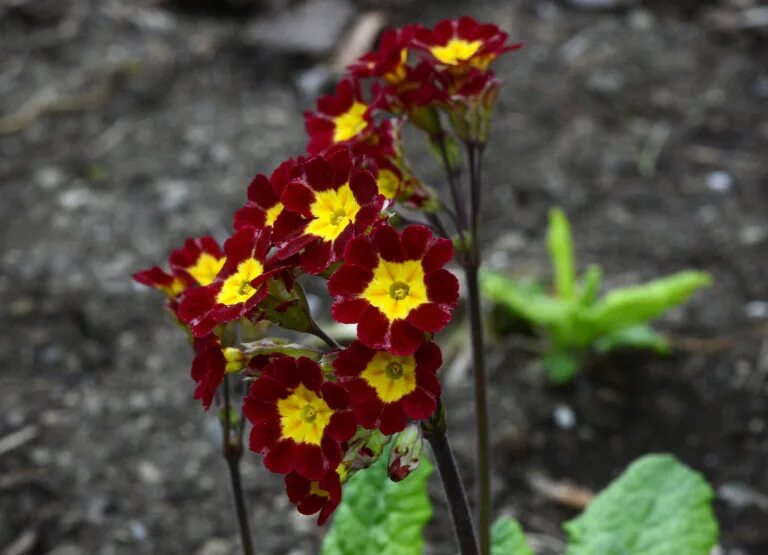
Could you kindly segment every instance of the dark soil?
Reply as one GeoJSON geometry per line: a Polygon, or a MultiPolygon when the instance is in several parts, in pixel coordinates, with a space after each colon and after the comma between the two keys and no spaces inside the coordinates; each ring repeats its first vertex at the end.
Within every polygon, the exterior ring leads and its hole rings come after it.
{"type": "MultiPolygon", "coordinates": [[[[0,439],[18,432],[21,445],[0,454],[0,546],[28,544],[8,553],[105,554],[236,554],[235,532],[215,418],[192,400],[193,385],[187,372],[191,356],[183,336],[161,310],[159,295],[132,285],[129,273],[160,261],[187,236],[210,232],[224,239],[231,213],[243,200],[249,177],[301,152],[305,142],[301,112],[307,105],[293,84],[312,59],[260,50],[240,40],[244,18],[162,9],[152,2],[62,0],[0,4],[0,114],[13,114],[27,101],[52,89],[80,99],[0,133],[0,323],[0,439]]],[[[398,21],[430,22],[467,11],[501,25],[528,45],[498,66],[505,81],[486,161],[486,258],[489,264],[523,276],[548,276],[543,238],[548,207],[562,205],[571,217],[581,263],[601,263],[610,286],[635,282],[691,267],[712,272],[716,285],[663,319],[658,328],[671,334],[678,349],[666,360],[629,354],[600,364],[568,388],[549,388],[538,361],[513,338],[497,338],[491,357],[495,509],[519,517],[541,554],[561,551],[561,522],[575,515],[532,487],[541,476],[599,490],[641,453],[670,451],[706,475],[718,492],[717,513],[722,529],[720,554],[768,554],[768,473],[768,304],[768,43],[760,32],[720,33],[705,25],[708,7],[728,8],[739,2],[683,3],[655,2],[643,8],[584,13],[553,1],[496,2],[465,5],[444,2],[407,4],[398,21]],[[660,139],[659,159],[638,154],[637,145],[660,139]]],[[[244,478],[260,554],[316,553],[323,530],[289,506],[279,478],[264,471],[256,457],[246,456],[244,478]]],[[[469,471],[473,450],[469,374],[465,365],[448,362],[446,380],[450,430],[461,464],[469,471]]],[[[452,553],[452,540],[439,483],[432,483],[436,517],[428,529],[429,553],[452,553]]],[[[464,349],[461,332],[442,334],[447,353],[464,349]]],[[[440,176],[432,160],[424,159],[424,175],[437,184],[440,176]]]]}

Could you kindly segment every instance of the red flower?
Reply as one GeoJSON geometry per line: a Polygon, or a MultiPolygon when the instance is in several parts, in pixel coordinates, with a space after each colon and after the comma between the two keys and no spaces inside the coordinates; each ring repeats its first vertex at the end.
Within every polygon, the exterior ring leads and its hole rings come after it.
{"type": "Polygon", "coordinates": [[[402,431],[408,423],[408,419],[420,420],[429,418],[434,412],[441,389],[436,373],[442,362],[441,354],[437,345],[431,342],[424,343],[411,355],[397,355],[368,348],[359,341],[355,341],[334,360],[335,373],[348,393],[359,424],[369,429],[377,428],[386,436],[402,431]]]}
{"type": "Polygon", "coordinates": [[[191,377],[197,384],[194,393],[194,398],[201,401],[205,410],[209,409],[217,389],[223,380],[226,370],[227,363],[218,337],[214,334],[210,334],[203,337],[194,339],[195,356],[191,369],[191,377]]]}
{"type": "Polygon", "coordinates": [[[294,472],[287,474],[285,478],[286,492],[290,501],[296,505],[299,512],[305,515],[310,515],[319,512],[317,524],[322,526],[341,502],[342,490],[339,476],[336,470],[331,470],[321,480],[309,480],[294,472]]]}
{"type": "Polygon", "coordinates": [[[495,24],[480,24],[474,18],[464,16],[456,20],[444,20],[440,22],[431,30],[422,28],[417,31],[414,40],[415,45],[429,53],[436,64],[459,70],[472,67],[484,70],[500,55],[505,52],[522,48],[522,42],[507,46],[508,35],[501,31],[495,24]]]}
{"type": "Polygon", "coordinates": [[[197,285],[207,285],[213,282],[216,276],[224,264],[225,258],[217,242],[211,236],[205,236],[198,238],[188,238],[182,248],[172,251],[169,257],[169,264],[171,273],[167,273],[157,266],[135,273],[132,278],[141,284],[161,290],[170,298],[174,299],[188,289],[197,285]]]}
{"type": "Polygon", "coordinates": [[[284,206],[280,201],[280,197],[288,182],[301,175],[303,158],[287,160],[275,169],[269,178],[262,174],[258,174],[250,183],[247,194],[248,200],[246,204],[234,214],[234,226],[236,230],[246,227],[264,228],[268,226],[275,227],[278,219],[282,221],[286,219],[285,226],[297,225],[301,223],[295,214],[284,210],[284,206]]]}
{"type": "Polygon", "coordinates": [[[214,282],[206,286],[193,289],[184,295],[179,306],[179,316],[182,322],[187,323],[196,337],[206,336],[218,325],[238,319],[249,314],[267,294],[266,282],[273,271],[268,271],[265,267],[265,258],[271,244],[271,236],[270,229],[258,230],[254,228],[245,228],[236,232],[225,243],[226,262],[214,282]]]}
{"type": "Polygon", "coordinates": [[[416,30],[421,27],[417,25],[407,25],[401,28],[387,29],[381,36],[378,49],[364,55],[356,62],[347,67],[347,72],[356,77],[381,77],[391,83],[400,83],[406,76],[406,64],[409,50],[416,30]]]}
{"type": "Polygon", "coordinates": [[[454,275],[442,267],[454,256],[451,240],[435,238],[429,228],[419,225],[412,225],[405,228],[401,234],[389,225],[381,225],[369,236],[357,237],[350,242],[345,252],[344,263],[331,277],[328,283],[329,291],[334,297],[332,312],[335,319],[343,323],[357,323],[358,336],[361,342],[372,349],[384,349],[398,355],[411,355],[422,344],[425,332],[437,332],[447,325],[458,300],[458,281],[454,275]]]}
{"type": "Polygon", "coordinates": [[[286,474],[294,472],[309,480],[321,480],[330,472],[337,468],[342,459],[342,443],[354,435],[356,428],[353,412],[349,409],[347,393],[339,384],[324,380],[320,365],[308,358],[279,357],[263,368],[262,375],[253,382],[243,405],[244,413],[253,425],[250,437],[250,449],[264,455],[264,464],[272,472],[286,474]]]}
{"type": "Polygon", "coordinates": [[[379,217],[385,200],[377,194],[378,188],[372,174],[362,168],[361,160],[353,157],[347,150],[337,149],[325,157],[316,157],[305,162],[305,178],[293,181],[286,186],[281,199],[286,208],[301,215],[304,221],[300,227],[284,225],[280,221],[275,229],[276,239],[280,241],[278,257],[284,259],[301,252],[301,267],[308,273],[319,274],[340,258],[349,239],[366,231],[379,217]]]}
{"type": "Polygon", "coordinates": [[[371,127],[371,115],[369,106],[363,100],[359,83],[354,79],[347,78],[341,81],[337,86],[334,94],[322,97],[317,102],[317,112],[305,112],[305,126],[310,139],[307,151],[312,155],[323,154],[335,145],[346,144],[364,137],[371,127]]]}
{"type": "Polygon", "coordinates": [[[169,299],[173,300],[186,290],[190,285],[188,281],[177,276],[168,273],[158,266],[153,267],[134,273],[132,277],[136,282],[162,291],[169,299]]]}

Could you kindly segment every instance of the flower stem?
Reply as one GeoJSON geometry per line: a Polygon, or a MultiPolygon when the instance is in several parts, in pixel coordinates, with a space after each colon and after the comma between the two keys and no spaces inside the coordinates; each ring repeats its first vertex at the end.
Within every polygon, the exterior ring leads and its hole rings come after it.
{"type": "Polygon", "coordinates": [[[468,150],[471,200],[470,243],[464,266],[468,292],[468,301],[474,372],[474,384],[476,415],[476,434],[478,478],[478,510],[479,532],[481,551],[483,555],[489,555],[490,549],[491,500],[490,495],[490,451],[488,425],[487,386],[482,316],[478,279],[478,272],[481,261],[481,251],[479,239],[479,220],[481,197],[481,163],[483,148],[478,144],[468,144],[468,150]]]}
{"type": "Polygon", "coordinates": [[[449,505],[454,531],[461,555],[476,555],[480,553],[473,520],[464,486],[460,476],[456,462],[445,431],[445,419],[443,407],[440,403],[433,419],[422,424],[425,437],[430,443],[449,505]]]}
{"type": "Polygon", "coordinates": [[[338,349],[342,347],[332,338],[313,320],[307,332],[317,337],[323,341],[328,346],[332,349],[338,349]]]}
{"type": "Polygon", "coordinates": [[[470,326],[474,367],[474,384],[476,419],[477,476],[478,516],[480,543],[483,555],[490,553],[490,468],[488,423],[484,342],[483,335],[478,282],[478,266],[467,264],[465,268],[468,291],[468,301],[470,317],[470,326]]]}
{"type": "Polygon", "coordinates": [[[233,437],[231,433],[230,412],[231,408],[228,377],[225,375],[223,384],[224,398],[224,413],[222,421],[222,453],[228,467],[240,537],[243,555],[254,555],[254,551],[250,531],[242,484],[240,469],[240,462],[242,458],[242,432],[240,431],[233,437]]]}

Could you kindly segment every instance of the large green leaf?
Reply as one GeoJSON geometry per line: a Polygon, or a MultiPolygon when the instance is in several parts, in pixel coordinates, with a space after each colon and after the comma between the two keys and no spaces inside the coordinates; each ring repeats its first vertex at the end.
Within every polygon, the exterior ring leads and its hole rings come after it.
{"type": "Polygon", "coordinates": [[[567,316],[571,309],[571,304],[558,298],[548,296],[536,288],[526,287],[513,279],[499,273],[482,271],[480,277],[481,288],[483,293],[489,300],[503,305],[519,316],[537,325],[548,326],[561,323],[567,316]]]}
{"type": "Polygon", "coordinates": [[[712,510],[713,491],[701,475],[685,466],[669,455],[648,455],[637,460],[616,480],[593,501],[584,513],[564,526],[570,540],[566,555],[707,555],[718,540],[718,526],[712,510]]]}
{"type": "Polygon", "coordinates": [[[433,469],[427,457],[423,457],[417,470],[401,482],[391,482],[386,473],[388,455],[386,451],[373,466],[354,475],[344,487],[342,502],[335,512],[332,527],[325,538],[321,551],[322,555],[422,555],[424,549],[422,531],[432,514],[431,506],[426,490],[426,482],[433,469]]]}
{"type": "Polygon", "coordinates": [[[575,271],[574,251],[569,221],[562,209],[552,208],[549,214],[549,224],[547,240],[547,245],[553,266],[556,292],[562,299],[571,299],[574,293],[575,271]]]}
{"type": "Polygon", "coordinates": [[[519,523],[515,519],[508,517],[500,517],[493,525],[491,531],[491,547],[492,555],[534,555],[526,540],[523,530],[519,523]]]}
{"type": "Polygon", "coordinates": [[[661,315],[667,310],[684,302],[698,289],[711,285],[711,277],[706,272],[685,271],[673,275],[651,281],[645,284],[617,289],[610,292],[591,309],[587,312],[588,318],[599,332],[607,332],[632,325],[646,322],[661,315]]]}

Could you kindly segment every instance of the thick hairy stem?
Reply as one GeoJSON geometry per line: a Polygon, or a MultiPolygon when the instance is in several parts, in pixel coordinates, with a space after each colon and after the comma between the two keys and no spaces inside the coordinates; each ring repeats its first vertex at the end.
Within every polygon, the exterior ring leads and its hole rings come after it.
{"type": "Polygon", "coordinates": [[[435,427],[427,423],[423,424],[424,433],[431,446],[448,502],[454,531],[461,555],[479,555],[480,552],[472,516],[464,486],[459,473],[457,465],[444,428],[444,417],[441,407],[438,407],[438,419],[442,420],[443,424],[435,427]]]}
{"type": "Polygon", "coordinates": [[[222,453],[228,467],[236,515],[238,524],[243,555],[255,555],[248,521],[248,517],[243,490],[240,469],[240,463],[242,456],[242,428],[238,428],[238,433],[233,436],[231,432],[231,406],[228,380],[229,376],[225,376],[223,384],[224,412],[222,423],[222,453]]]}
{"type": "Polygon", "coordinates": [[[478,281],[478,267],[473,265],[467,265],[465,269],[468,291],[468,301],[470,317],[470,326],[474,367],[474,384],[476,419],[477,471],[478,476],[477,493],[478,526],[482,553],[488,555],[490,551],[490,468],[487,399],[487,382],[486,378],[484,344],[478,281]]]}
{"type": "Polygon", "coordinates": [[[479,216],[481,208],[481,171],[482,145],[468,144],[468,150],[471,198],[471,233],[469,249],[464,268],[467,282],[471,337],[474,367],[476,418],[477,463],[478,469],[478,517],[480,544],[483,555],[489,555],[490,551],[491,500],[490,495],[490,452],[488,422],[486,369],[481,304],[479,292],[478,273],[481,260],[479,233],[479,216]]]}

